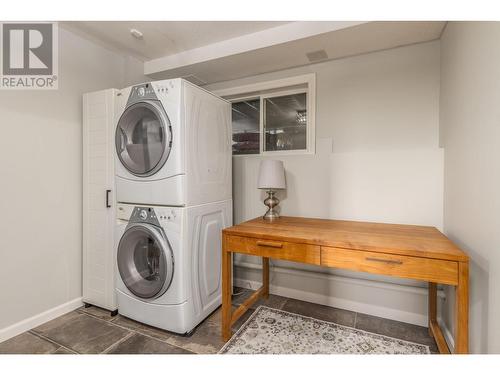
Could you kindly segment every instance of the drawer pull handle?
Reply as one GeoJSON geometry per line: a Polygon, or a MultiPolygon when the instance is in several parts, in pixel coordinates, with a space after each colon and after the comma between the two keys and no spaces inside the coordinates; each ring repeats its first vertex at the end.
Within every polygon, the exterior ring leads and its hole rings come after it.
{"type": "Polygon", "coordinates": [[[269,247],[276,248],[281,248],[284,246],[280,243],[267,242],[261,241],[257,241],[257,246],[269,247]]]}
{"type": "Polygon", "coordinates": [[[398,260],[383,259],[370,257],[366,257],[365,260],[369,261],[380,262],[390,264],[399,264],[397,265],[403,264],[403,262],[398,260]]]}

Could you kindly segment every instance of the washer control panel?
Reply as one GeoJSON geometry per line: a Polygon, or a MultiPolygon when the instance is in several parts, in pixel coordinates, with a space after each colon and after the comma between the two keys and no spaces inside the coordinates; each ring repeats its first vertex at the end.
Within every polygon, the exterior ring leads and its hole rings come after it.
{"type": "Polygon", "coordinates": [[[160,226],[166,226],[173,225],[176,227],[180,227],[182,220],[182,209],[177,207],[167,207],[155,206],[151,207],[145,206],[135,206],[127,204],[118,204],[117,209],[117,219],[128,221],[132,223],[148,223],[160,226]]]}
{"type": "Polygon", "coordinates": [[[130,222],[141,223],[148,223],[156,225],[160,225],[159,224],[158,218],[154,209],[154,208],[150,207],[146,207],[136,206],[133,210],[129,220],[130,222]]]}

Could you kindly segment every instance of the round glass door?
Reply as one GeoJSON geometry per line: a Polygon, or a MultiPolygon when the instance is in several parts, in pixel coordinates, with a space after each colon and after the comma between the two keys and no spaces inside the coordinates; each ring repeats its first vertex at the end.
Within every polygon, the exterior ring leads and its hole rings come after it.
{"type": "Polygon", "coordinates": [[[136,296],[146,299],[155,297],[164,293],[168,288],[171,282],[173,274],[173,255],[168,243],[157,229],[145,224],[137,224],[131,226],[126,230],[119,243],[117,256],[119,272],[122,280],[127,288],[136,296]]]}
{"type": "Polygon", "coordinates": [[[163,166],[167,159],[170,151],[171,133],[170,123],[168,117],[157,102],[144,102],[134,103],[126,109],[118,121],[115,137],[116,148],[119,159],[125,168],[133,174],[137,176],[146,177],[154,174],[163,166]]]}

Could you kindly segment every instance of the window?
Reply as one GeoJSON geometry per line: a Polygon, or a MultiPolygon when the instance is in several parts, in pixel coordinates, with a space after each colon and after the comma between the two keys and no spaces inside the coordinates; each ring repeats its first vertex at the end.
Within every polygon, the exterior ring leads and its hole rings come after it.
{"type": "Polygon", "coordinates": [[[264,120],[263,126],[264,132],[264,151],[301,150],[307,150],[307,144],[306,140],[307,132],[307,116],[306,93],[299,93],[288,95],[267,97],[263,98],[264,114],[263,118],[264,120]]]}
{"type": "Polygon", "coordinates": [[[216,91],[217,94],[224,97],[232,102],[233,150],[233,155],[242,155],[280,153],[294,154],[301,153],[314,153],[314,98],[315,78],[313,74],[304,76],[290,78],[282,80],[249,85],[237,88],[216,91]]]}
{"type": "Polygon", "coordinates": [[[260,99],[250,99],[232,103],[232,115],[233,137],[233,155],[250,154],[260,154],[260,99]]]}

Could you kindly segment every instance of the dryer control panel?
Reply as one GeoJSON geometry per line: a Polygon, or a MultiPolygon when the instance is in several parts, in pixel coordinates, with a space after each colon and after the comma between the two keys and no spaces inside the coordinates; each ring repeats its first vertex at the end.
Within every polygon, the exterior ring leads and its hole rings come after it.
{"type": "Polygon", "coordinates": [[[131,89],[127,104],[127,107],[132,104],[146,100],[158,100],[157,96],[153,87],[151,83],[144,83],[146,84],[136,85],[131,89]]]}

